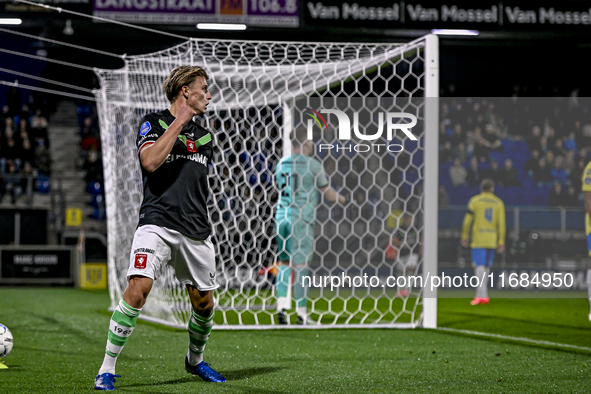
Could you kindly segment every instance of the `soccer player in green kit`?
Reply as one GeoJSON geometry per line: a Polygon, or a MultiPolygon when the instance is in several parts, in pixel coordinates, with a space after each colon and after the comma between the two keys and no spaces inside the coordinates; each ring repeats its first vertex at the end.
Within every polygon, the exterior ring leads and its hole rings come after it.
{"type": "Polygon", "coordinates": [[[292,155],[283,158],[276,166],[275,177],[280,193],[276,215],[276,238],[279,264],[276,285],[278,320],[279,324],[288,324],[287,310],[291,309],[291,300],[287,297],[292,268],[294,272],[294,295],[297,306],[297,324],[307,324],[307,288],[303,284],[303,277],[308,275],[308,266],[313,254],[314,240],[315,209],[318,202],[318,191],[320,191],[328,201],[333,202],[337,201],[343,205],[346,201],[345,197],[329,186],[327,177],[322,165],[319,161],[311,157],[314,152],[314,146],[312,141],[307,139],[307,130],[298,128],[292,135],[292,155]]]}

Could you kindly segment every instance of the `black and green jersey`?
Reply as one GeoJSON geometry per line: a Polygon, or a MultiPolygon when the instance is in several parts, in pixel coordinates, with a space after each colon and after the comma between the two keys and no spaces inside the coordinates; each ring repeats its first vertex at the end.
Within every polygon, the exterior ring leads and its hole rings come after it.
{"type": "MultiPolygon", "coordinates": [[[[151,224],[172,229],[192,238],[203,240],[207,238],[211,232],[207,210],[208,188],[208,166],[211,161],[213,152],[212,136],[209,132],[191,120],[183,128],[165,162],[155,171],[151,173],[142,168],[143,187],[144,195],[141,207],[138,226],[151,224]]],[[[141,121],[137,138],[138,154],[143,147],[154,144],[176,118],[168,110],[147,114],[141,121]]]]}

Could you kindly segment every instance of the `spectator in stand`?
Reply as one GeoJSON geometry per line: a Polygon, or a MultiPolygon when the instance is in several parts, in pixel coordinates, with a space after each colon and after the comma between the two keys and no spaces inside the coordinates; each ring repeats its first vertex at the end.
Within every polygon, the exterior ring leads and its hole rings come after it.
{"type": "Polygon", "coordinates": [[[469,186],[475,186],[480,184],[483,179],[482,174],[479,168],[479,163],[476,157],[472,157],[470,160],[469,164],[469,168],[467,170],[467,181],[469,186]]]}
{"type": "Polygon", "coordinates": [[[452,166],[449,170],[450,178],[453,186],[466,185],[467,172],[465,168],[461,164],[460,159],[455,159],[452,166]]]}
{"type": "Polygon", "coordinates": [[[449,136],[447,135],[447,131],[446,120],[442,120],[439,124],[439,141],[440,145],[444,144],[445,142],[449,141],[449,136]]]}
{"type": "MultiPolygon", "coordinates": [[[[19,172],[16,167],[15,163],[12,160],[8,162],[6,172],[3,177],[4,183],[4,192],[10,195],[12,204],[16,204],[17,199],[19,198],[23,190],[21,184],[21,177],[19,172]]],[[[0,203],[1,201],[4,194],[0,195],[0,203]]]]}
{"type": "Polygon", "coordinates": [[[450,203],[449,196],[443,184],[442,184],[440,185],[439,186],[438,197],[438,201],[439,207],[447,207],[450,203]]]}
{"type": "Polygon", "coordinates": [[[550,191],[549,196],[548,205],[552,207],[557,207],[564,206],[565,204],[565,197],[562,192],[562,184],[559,182],[554,182],[554,186],[552,190],[550,191]]]}
{"type": "Polygon", "coordinates": [[[80,132],[82,140],[83,139],[90,135],[95,136],[95,137],[99,134],[98,130],[94,125],[93,119],[92,118],[88,116],[89,117],[85,117],[83,121],[83,125],[80,132]]]}
{"type": "Polygon", "coordinates": [[[12,117],[8,117],[6,118],[5,119],[3,129],[1,134],[5,137],[8,132],[11,136],[16,130],[15,123],[14,125],[14,120],[12,117]]]}
{"type": "Polygon", "coordinates": [[[6,119],[7,118],[11,116],[8,114],[9,110],[9,107],[6,105],[4,105],[3,107],[2,105],[2,110],[0,112],[0,127],[3,127],[6,119]]]}
{"type": "Polygon", "coordinates": [[[554,148],[552,150],[553,154],[557,156],[565,156],[567,152],[567,151],[564,147],[564,141],[560,139],[556,139],[554,144],[554,148]]]}
{"type": "Polygon", "coordinates": [[[548,119],[546,119],[545,130],[545,132],[544,136],[545,136],[547,140],[548,146],[553,147],[556,143],[556,139],[557,139],[555,130],[550,124],[548,119]]]}
{"type": "Polygon", "coordinates": [[[572,151],[567,151],[565,158],[564,156],[563,164],[563,168],[570,174],[576,166],[575,153],[577,152],[570,150],[572,151]]]}
{"type": "Polygon", "coordinates": [[[547,165],[550,169],[554,167],[555,159],[554,153],[552,151],[548,151],[547,153],[546,151],[545,157],[547,165]]]}
{"type": "Polygon", "coordinates": [[[20,157],[20,146],[14,133],[11,129],[7,128],[5,131],[2,146],[3,156],[0,160],[1,172],[6,173],[8,172],[7,168],[8,162],[15,166],[17,172],[19,171],[22,164],[20,157]]]}
{"type": "Polygon", "coordinates": [[[456,147],[461,143],[464,141],[464,135],[462,131],[462,127],[460,123],[456,123],[454,127],[453,132],[451,136],[451,140],[452,146],[456,147]]]}
{"type": "Polygon", "coordinates": [[[475,127],[472,131],[467,131],[466,133],[466,137],[467,151],[472,155],[475,147],[477,144],[478,140],[482,137],[481,133],[481,129],[479,127],[475,127]]]}
{"type": "Polygon", "coordinates": [[[485,133],[483,137],[487,143],[487,147],[491,150],[498,151],[502,151],[502,144],[497,132],[496,127],[491,124],[487,124],[485,127],[485,133]]]}
{"type": "Polygon", "coordinates": [[[526,141],[529,147],[532,151],[536,150],[540,151],[540,147],[541,129],[538,125],[532,127],[532,132],[530,136],[526,137],[526,141]]]}
{"type": "Polygon", "coordinates": [[[34,115],[31,117],[30,134],[31,143],[36,146],[39,140],[44,140],[45,146],[49,147],[48,132],[47,128],[48,124],[47,118],[43,115],[41,110],[37,109],[34,115]]]}
{"type": "Polygon", "coordinates": [[[513,166],[512,160],[507,158],[504,163],[504,167],[500,174],[500,182],[503,186],[508,187],[514,186],[519,187],[521,186],[521,182],[519,180],[519,176],[517,170],[513,166]]]}
{"type": "Polygon", "coordinates": [[[539,150],[541,154],[541,155],[545,155],[550,151],[551,151],[549,146],[548,143],[548,139],[545,137],[541,137],[539,141],[539,150]]]}
{"type": "Polygon", "coordinates": [[[19,122],[18,130],[17,134],[18,134],[20,139],[22,140],[30,138],[29,137],[29,130],[28,121],[25,119],[21,118],[19,122]]]}
{"type": "Polygon", "coordinates": [[[448,116],[450,120],[452,125],[456,125],[465,119],[466,116],[463,110],[463,106],[461,102],[456,102],[455,106],[450,112],[448,116]]]}
{"type": "Polygon", "coordinates": [[[532,156],[525,162],[524,167],[525,170],[528,176],[533,177],[536,168],[537,168],[540,156],[538,151],[539,150],[535,149],[532,152],[532,156]]]}
{"type": "Polygon", "coordinates": [[[86,152],[90,151],[93,147],[94,148],[98,151],[100,147],[100,143],[96,136],[92,134],[88,134],[81,142],[81,149],[86,152]]]}
{"type": "Polygon", "coordinates": [[[21,140],[20,155],[19,159],[20,158],[23,163],[27,162],[31,163],[34,162],[35,158],[35,152],[28,137],[28,135],[25,135],[21,140]]]}
{"type": "Polygon", "coordinates": [[[473,151],[473,156],[477,158],[481,163],[488,161],[489,157],[489,148],[486,141],[483,137],[480,137],[477,141],[473,151]]]}
{"type": "Polygon", "coordinates": [[[566,182],[568,178],[568,174],[562,167],[562,160],[559,156],[554,162],[552,169],[550,170],[553,180],[561,183],[565,183],[566,182]]]}
{"type": "Polygon", "coordinates": [[[572,185],[570,185],[567,190],[567,192],[565,198],[565,207],[572,207],[570,208],[580,207],[581,205],[578,194],[575,187],[572,185]]]}
{"type": "Polygon", "coordinates": [[[450,142],[448,141],[443,144],[443,147],[440,153],[440,161],[441,163],[450,162],[453,160],[453,156],[454,156],[452,147],[450,142]]]}
{"type": "Polygon", "coordinates": [[[500,184],[501,178],[502,177],[501,172],[499,168],[498,163],[496,160],[492,160],[490,168],[488,170],[484,171],[482,177],[484,178],[488,178],[494,181],[495,184],[500,184]]]}
{"type": "Polygon", "coordinates": [[[28,195],[29,192],[32,192],[34,179],[37,176],[30,162],[26,161],[23,165],[23,170],[21,176],[21,181],[20,185],[23,193],[28,195]]]}
{"type": "Polygon", "coordinates": [[[98,151],[96,147],[92,147],[87,156],[87,158],[82,168],[87,171],[85,178],[85,182],[98,182],[102,183],[103,174],[102,163],[98,151]]]}
{"type": "Polygon", "coordinates": [[[45,145],[44,141],[40,140],[37,144],[35,151],[35,166],[41,174],[49,176],[51,173],[51,157],[49,151],[45,145]]]}
{"type": "Polygon", "coordinates": [[[462,163],[466,162],[468,158],[468,153],[466,149],[466,146],[464,142],[459,142],[456,147],[454,151],[454,157],[459,159],[462,163]]]}
{"type": "Polygon", "coordinates": [[[538,165],[534,173],[534,180],[537,184],[538,187],[546,186],[552,183],[553,179],[550,170],[547,166],[546,161],[543,157],[538,161],[538,165]]]}
{"type": "MultiPolygon", "coordinates": [[[[584,169],[585,169],[587,163],[586,159],[580,158],[582,159],[577,160],[575,168],[570,172],[569,177],[569,181],[571,185],[580,185],[580,181],[582,178],[584,169]]],[[[577,193],[580,192],[580,186],[577,186],[576,189],[577,193]]]]}
{"type": "Polygon", "coordinates": [[[563,145],[564,149],[568,152],[577,150],[577,143],[576,139],[575,134],[574,132],[570,132],[568,136],[564,141],[563,145]]]}
{"type": "Polygon", "coordinates": [[[37,109],[34,114],[31,118],[31,128],[34,129],[47,129],[48,125],[48,121],[46,117],[42,113],[41,109],[37,109]]]}
{"type": "Polygon", "coordinates": [[[28,123],[29,118],[31,117],[31,113],[29,108],[27,104],[23,104],[20,110],[18,115],[19,119],[25,119],[28,123]]]}

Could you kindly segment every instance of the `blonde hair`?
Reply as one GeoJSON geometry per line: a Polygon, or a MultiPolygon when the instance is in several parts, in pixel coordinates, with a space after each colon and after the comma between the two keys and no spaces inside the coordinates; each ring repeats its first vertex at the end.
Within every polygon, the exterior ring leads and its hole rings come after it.
{"type": "Polygon", "coordinates": [[[207,82],[208,78],[208,75],[204,69],[198,66],[179,66],[172,70],[163,85],[164,90],[167,98],[171,103],[174,102],[183,86],[187,86],[191,84],[199,77],[203,77],[207,82]]]}

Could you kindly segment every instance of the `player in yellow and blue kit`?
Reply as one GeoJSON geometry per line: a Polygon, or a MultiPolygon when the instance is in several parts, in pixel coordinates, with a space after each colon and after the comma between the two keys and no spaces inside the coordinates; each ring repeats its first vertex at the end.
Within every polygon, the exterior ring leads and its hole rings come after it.
{"type": "Polygon", "coordinates": [[[475,298],[471,301],[471,305],[486,304],[490,302],[488,295],[488,276],[495,257],[495,251],[503,253],[505,249],[505,236],[506,232],[505,209],[503,201],[494,194],[494,181],[485,178],[481,183],[481,194],[472,197],[467,204],[469,212],[465,214],[462,229],[461,242],[464,247],[468,247],[468,241],[471,229],[472,262],[475,268],[475,275],[482,280],[477,290],[475,298]]]}
{"type": "MultiPolygon", "coordinates": [[[[584,198],[586,211],[585,218],[585,223],[587,242],[590,257],[591,255],[591,188],[591,160],[586,166],[583,173],[582,178],[582,190],[584,193],[584,198]]],[[[591,305],[591,267],[587,272],[586,281],[588,289],[588,297],[591,305]]],[[[588,317],[591,322],[591,312],[588,317]]]]}
{"type": "Polygon", "coordinates": [[[338,200],[343,205],[347,199],[329,186],[327,177],[321,163],[310,156],[314,153],[314,146],[311,140],[307,140],[307,130],[298,128],[292,137],[292,154],[282,159],[277,165],[275,173],[276,182],[280,192],[276,214],[276,238],[279,264],[276,283],[278,320],[279,324],[288,324],[286,311],[290,309],[291,303],[288,295],[289,283],[292,267],[294,271],[294,294],[297,305],[298,324],[307,324],[307,289],[304,285],[302,278],[308,275],[308,264],[313,256],[314,240],[315,211],[318,201],[318,191],[322,192],[327,200],[333,202],[338,200]]]}

